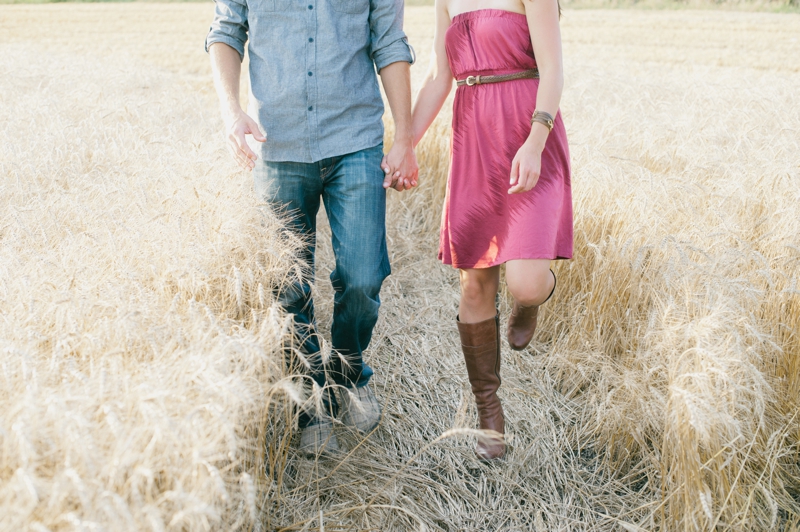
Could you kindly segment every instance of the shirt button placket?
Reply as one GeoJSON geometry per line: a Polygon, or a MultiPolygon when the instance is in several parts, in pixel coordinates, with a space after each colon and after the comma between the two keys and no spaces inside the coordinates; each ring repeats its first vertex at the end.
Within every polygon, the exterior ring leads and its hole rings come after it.
{"type": "Polygon", "coordinates": [[[320,160],[320,152],[317,133],[317,89],[315,71],[316,73],[316,46],[315,41],[317,34],[317,11],[314,5],[310,3],[307,10],[308,18],[308,38],[306,59],[307,81],[307,120],[309,132],[309,147],[313,160],[320,160]]]}

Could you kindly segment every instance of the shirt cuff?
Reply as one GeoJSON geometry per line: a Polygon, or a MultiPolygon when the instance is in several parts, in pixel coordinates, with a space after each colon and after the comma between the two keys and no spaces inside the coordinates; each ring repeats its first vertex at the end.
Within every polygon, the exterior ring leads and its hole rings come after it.
{"type": "Polygon", "coordinates": [[[377,51],[373,55],[373,60],[378,71],[392,63],[403,61],[413,64],[416,60],[416,56],[413,47],[408,43],[406,38],[403,37],[377,51]]]}
{"type": "Polygon", "coordinates": [[[212,31],[206,36],[205,47],[205,51],[208,52],[210,45],[214,43],[219,42],[226,44],[235,49],[240,54],[240,61],[242,61],[244,56],[244,43],[237,39],[228,35],[212,31]]]}

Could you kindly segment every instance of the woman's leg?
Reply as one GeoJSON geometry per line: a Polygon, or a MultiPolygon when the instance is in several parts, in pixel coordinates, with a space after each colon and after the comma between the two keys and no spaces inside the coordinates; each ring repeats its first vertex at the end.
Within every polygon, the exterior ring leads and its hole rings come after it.
{"type": "Polygon", "coordinates": [[[508,288],[517,303],[522,306],[539,306],[547,300],[555,285],[555,278],[550,269],[550,259],[528,259],[526,260],[514,260],[506,262],[506,280],[508,288]]]}
{"type": "Polygon", "coordinates": [[[459,320],[464,323],[477,323],[492,318],[496,315],[496,307],[495,300],[499,285],[499,266],[481,269],[460,269],[460,276],[461,295],[459,307],[459,320]]]}
{"type": "MultiPolygon", "coordinates": [[[[501,403],[496,393],[500,385],[500,357],[499,322],[495,305],[495,301],[499,280],[499,267],[487,269],[477,269],[461,270],[461,284],[462,292],[457,323],[469,379],[476,403],[481,429],[504,434],[504,417],[501,403]]],[[[489,460],[502,457],[505,453],[504,440],[496,438],[480,438],[476,450],[480,459],[489,460]]]]}
{"type": "Polygon", "coordinates": [[[555,276],[549,268],[551,262],[546,259],[510,260],[506,265],[506,279],[508,287],[515,301],[508,321],[507,338],[512,349],[523,350],[530,342],[536,329],[539,306],[549,299],[555,289],[555,276]]]}

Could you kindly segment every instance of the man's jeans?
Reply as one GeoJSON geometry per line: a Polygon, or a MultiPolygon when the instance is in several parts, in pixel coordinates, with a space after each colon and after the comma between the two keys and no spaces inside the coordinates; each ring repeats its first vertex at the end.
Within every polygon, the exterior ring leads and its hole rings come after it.
{"type": "MultiPolygon", "coordinates": [[[[375,147],[311,163],[257,161],[254,171],[255,189],[258,197],[280,212],[290,214],[289,225],[307,240],[302,259],[312,268],[309,278],[313,280],[317,212],[322,198],[331,228],[335,267],[330,277],[335,292],[331,338],[332,349],[336,351],[324,365],[321,359],[319,340],[316,335],[314,309],[309,282],[296,283],[278,295],[282,306],[293,315],[301,350],[305,353],[311,365],[310,375],[321,387],[329,383],[360,387],[368,383],[373,371],[363,360],[362,356],[370,341],[380,305],[379,292],[383,281],[390,273],[385,234],[385,212],[386,192],[382,185],[384,176],[380,166],[383,153],[382,144],[375,147]]],[[[327,406],[335,416],[337,408],[335,396],[329,392],[325,394],[327,406]]],[[[308,415],[301,413],[300,426],[305,427],[310,420],[308,415]]]]}

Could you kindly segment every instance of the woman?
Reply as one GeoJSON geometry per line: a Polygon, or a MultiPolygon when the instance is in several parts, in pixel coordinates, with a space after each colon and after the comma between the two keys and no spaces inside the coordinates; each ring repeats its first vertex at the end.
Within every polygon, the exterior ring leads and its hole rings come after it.
{"type": "MultiPolygon", "coordinates": [[[[414,105],[412,127],[416,146],[438,113],[457,79],[457,88],[453,110],[451,162],[440,235],[439,259],[459,269],[461,293],[457,326],[482,429],[504,434],[504,413],[496,393],[500,385],[500,337],[496,301],[501,263],[506,265],[506,283],[515,300],[506,331],[511,349],[523,350],[533,338],[539,307],[555,292],[556,276],[549,268],[552,259],[569,259],[572,255],[572,214],[569,155],[565,131],[558,109],[563,83],[558,0],[436,0],[436,24],[431,67],[414,105]]],[[[503,438],[481,439],[475,451],[482,460],[501,458],[506,452],[503,438]]]]}

